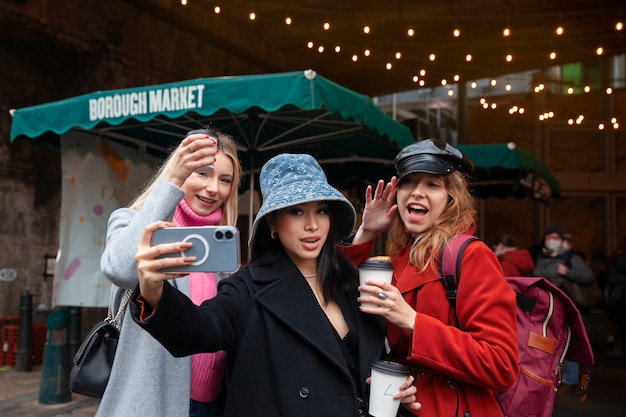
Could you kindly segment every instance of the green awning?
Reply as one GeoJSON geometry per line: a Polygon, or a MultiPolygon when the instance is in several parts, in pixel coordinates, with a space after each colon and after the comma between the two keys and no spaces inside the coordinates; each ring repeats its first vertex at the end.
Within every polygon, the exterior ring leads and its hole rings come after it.
{"type": "Polygon", "coordinates": [[[560,194],[560,187],[558,181],[546,166],[536,159],[533,154],[518,147],[514,143],[497,144],[460,145],[458,148],[471,159],[475,166],[475,171],[473,181],[474,194],[480,197],[488,197],[492,196],[505,197],[511,196],[522,197],[528,196],[545,202],[552,198],[558,198],[560,194]]]}
{"type": "Polygon", "coordinates": [[[336,164],[377,163],[388,166],[398,150],[414,141],[408,128],[392,119],[374,105],[369,98],[334,83],[310,70],[287,73],[206,78],[129,89],[102,91],[12,111],[11,140],[26,138],[33,144],[44,143],[58,144],[59,136],[71,129],[82,129],[111,140],[134,143],[149,152],[166,153],[168,147],[181,140],[187,131],[209,124],[235,137],[241,147],[240,156],[245,168],[258,167],[270,157],[281,152],[305,152],[313,154],[321,163],[336,164]]]}

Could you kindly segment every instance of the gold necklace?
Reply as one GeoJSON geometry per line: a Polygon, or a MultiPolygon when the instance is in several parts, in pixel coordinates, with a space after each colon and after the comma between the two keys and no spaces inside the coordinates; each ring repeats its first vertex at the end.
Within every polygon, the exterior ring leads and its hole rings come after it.
{"type": "Polygon", "coordinates": [[[319,274],[315,273],[314,274],[304,275],[302,275],[306,278],[312,278],[317,276],[319,274]]]}

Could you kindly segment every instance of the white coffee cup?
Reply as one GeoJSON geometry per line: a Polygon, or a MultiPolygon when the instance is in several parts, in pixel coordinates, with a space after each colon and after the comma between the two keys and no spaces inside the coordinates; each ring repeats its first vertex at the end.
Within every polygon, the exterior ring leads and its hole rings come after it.
{"type": "MultiPolygon", "coordinates": [[[[393,267],[390,262],[382,260],[370,260],[363,262],[358,265],[360,285],[364,285],[366,281],[370,280],[375,281],[383,281],[389,283],[392,281],[393,267]]],[[[361,303],[362,306],[369,306],[371,303],[361,303]]]]}
{"type": "Polygon", "coordinates": [[[398,363],[380,360],[373,363],[371,369],[371,377],[369,403],[369,407],[368,414],[374,417],[396,417],[401,401],[400,399],[394,400],[392,397],[400,391],[399,387],[403,384],[410,373],[408,367],[398,363]]]}

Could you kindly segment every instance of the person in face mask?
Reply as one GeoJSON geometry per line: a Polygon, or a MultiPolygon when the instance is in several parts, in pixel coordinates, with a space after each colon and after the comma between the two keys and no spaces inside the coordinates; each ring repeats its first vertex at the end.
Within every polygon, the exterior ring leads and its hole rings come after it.
{"type": "MultiPolygon", "coordinates": [[[[595,279],[593,272],[583,257],[578,254],[570,252],[569,247],[565,244],[565,236],[562,228],[558,225],[551,225],[546,230],[544,234],[542,251],[537,256],[535,267],[532,275],[544,277],[561,289],[565,291],[563,282],[569,280],[582,285],[591,285],[595,279]]],[[[566,361],[563,370],[563,386],[559,389],[559,393],[577,392],[577,385],[579,381],[579,364],[575,362],[566,361]]]]}

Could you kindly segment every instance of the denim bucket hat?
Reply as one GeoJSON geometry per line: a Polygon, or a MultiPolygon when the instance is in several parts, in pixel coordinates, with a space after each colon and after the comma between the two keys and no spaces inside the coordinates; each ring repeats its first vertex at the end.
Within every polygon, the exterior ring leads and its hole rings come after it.
{"type": "Polygon", "coordinates": [[[262,205],[254,221],[250,238],[250,243],[254,240],[260,224],[266,215],[280,209],[299,204],[316,201],[324,201],[337,202],[339,224],[337,226],[340,238],[345,238],[353,231],[356,219],[356,212],[352,204],[340,191],[329,185],[325,174],[315,158],[307,154],[292,154],[284,153],[274,157],[264,164],[260,173],[260,186],[263,199],[262,205]]]}

